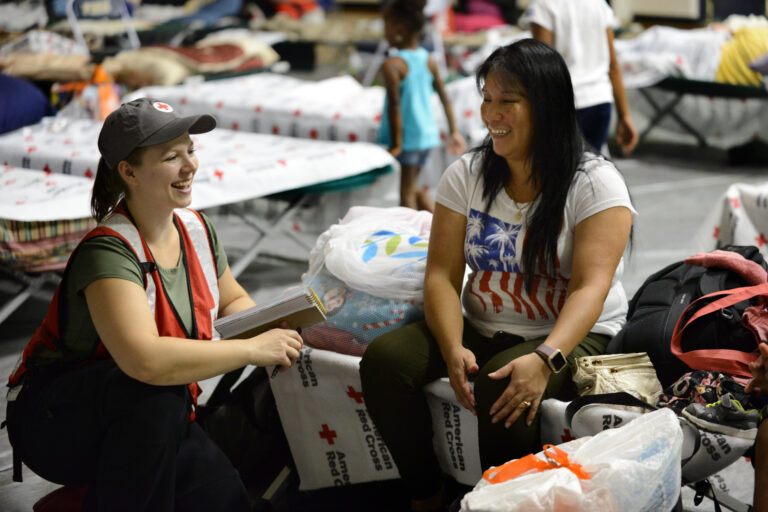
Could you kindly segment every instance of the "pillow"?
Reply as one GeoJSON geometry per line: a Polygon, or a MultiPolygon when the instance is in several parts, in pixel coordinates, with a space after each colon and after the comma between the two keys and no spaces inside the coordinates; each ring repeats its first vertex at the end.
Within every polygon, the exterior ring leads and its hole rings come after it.
{"type": "Polygon", "coordinates": [[[42,117],[55,115],[55,110],[46,98],[41,90],[31,83],[25,80],[0,73],[0,134],[25,126],[37,123],[42,117]]]}

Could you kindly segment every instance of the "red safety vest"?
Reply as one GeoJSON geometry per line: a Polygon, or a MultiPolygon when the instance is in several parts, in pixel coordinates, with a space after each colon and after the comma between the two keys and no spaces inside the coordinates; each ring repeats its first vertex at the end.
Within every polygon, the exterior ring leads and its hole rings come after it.
{"type": "MultiPolygon", "coordinates": [[[[219,305],[218,281],[213,249],[207,228],[199,213],[190,209],[176,210],[174,214],[175,223],[181,235],[183,256],[193,303],[192,311],[193,321],[192,332],[187,333],[176,314],[163,286],[157,266],[146,243],[121,203],[111,215],[86,235],[81,243],[93,237],[106,235],[118,237],[131,249],[145,272],[145,289],[149,305],[154,314],[159,335],[195,339],[211,339],[219,305]]],[[[15,386],[27,370],[27,362],[40,343],[53,350],[59,350],[61,345],[59,317],[62,281],[57,287],[45,319],[26,346],[15,368],[9,378],[9,386],[15,386]]],[[[84,362],[111,357],[100,340],[91,357],[84,362]]],[[[188,385],[194,404],[201,390],[196,382],[188,385]]],[[[190,416],[194,420],[194,410],[190,416]]]]}

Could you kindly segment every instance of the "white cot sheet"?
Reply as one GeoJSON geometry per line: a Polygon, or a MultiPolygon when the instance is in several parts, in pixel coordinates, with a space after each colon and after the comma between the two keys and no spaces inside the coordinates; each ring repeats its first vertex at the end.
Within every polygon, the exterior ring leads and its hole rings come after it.
{"type": "MultiPolygon", "coordinates": [[[[363,402],[359,373],[359,357],[305,347],[296,365],[270,381],[283,427],[300,477],[300,489],[307,490],[397,478],[399,474],[389,451],[374,425],[363,402]]],[[[433,443],[443,471],[466,485],[476,484],[482,473],[479,458],[476,418],[456,401],[447,379],[442,379],[427,385],[428,404],[432,415],[434,434],[433,443]]]]}
{"type": "MultiPolygon", "coordinates": [[[[395,160],[382,148],[373,144],[320,141],[299,141],[289,137],[241,132],[218,128],[212,132],[193,136],[200,161],[200,167],[195,178],[192,207],[198,209],[232,203],[353,176],[379,168],[396,165],[395,160]]],[[[84,188],[90,189],[90,181],[96,172],[99,156],[97,140],[101,122],[77,119],[64,121],[47,118],[41,122],[0,136],[0,162],[5,168],[1,190],[4,199],[0,205],[0,218],[31,221],[87,217],[90,192],[85,196],[82,192],[84,188]],[[50,179],[35,178],[31,171],[18,170],[13,167],[37,170],[39,175],[50,179]],[[21,208],[17,201],[26,201],[34,206],[21,208]]]]}
{"type": "MultiPolygon", "coordinates": [[[[272,73],[260,73],[249,76],[167,87],[147,87],[134,92],[126,100],[147,96],[168,102],[184,115],[208,113],[214,115],[222,127],[234,130],[277,134],[309,139],[376,142],[385,95],[384,88],[379,86],[364,87],[351,76],[342,76],[314,82],[272,73]]],[[[449,82],[445,87],[451,102],[458,131],[470,142],[482,140],[487,132],[480,117],[480,96],[476,88],[474,76],[449,82]]],[[[433,98],[433,107],[443,141],[447,136],[447,122],[437,94],[433,98]]]]}
{"type": "Polygon", "coordinates": [[[706,217],[694,238],[694,251],[708,252],[729,244],[738,245],[752,245],[758,247],[763,256],[768,260],[768,183],[757,184],[733,183],[719,199],[706,217]]]}
{"type": "MultiPolygon", "coordinates": [[[[689,30],[658,26],[648,29],[632,39],[614,41],[633,120],[641,132],[658,113],[638,89],[651,87],[667,77],[675,77],[708,82],[713,82],[720,62],[721,46],[731,37],[727,31],[709,28],[689,30]]],[[[709,145],[725,149],[745,143],[755,138],[765,139],[768,127],[768,100],[757,98],[728,98],[685,94],[674,107],[674,112],[696,129],[709,145]]],[[[671,116],[665,116],[648,136],[662,140],[686,143],[696,140],[693,136],[684,132],[671,116]]],[[[645,90],[659,106],[665,106],[675,99],[677,93],[651,88],[645,90]]]]}
{"type": "Polygon", "coordinates": [[[89,204],[92,186],[92,181],[86,178],[20,168],[4,164],[0,169],[0,218],[15,221],[45,221],[79,219],[91,217],[89,204]]]}

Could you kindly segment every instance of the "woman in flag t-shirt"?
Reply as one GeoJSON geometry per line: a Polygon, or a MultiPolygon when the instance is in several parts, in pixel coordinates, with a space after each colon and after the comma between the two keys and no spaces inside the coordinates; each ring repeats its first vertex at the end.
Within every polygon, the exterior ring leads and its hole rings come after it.
{"type": "Polygon", "coordinates": [[[626,295],[618,279],[635,212],[622,177],[610,161],[587,151],[578,125],[568,69],[560,54],[541,42],[528,39],[497,49],[480,67],[477,74],[482,96],[482,117],[490,133],[482,145],[449,166],[440,182],[431,232],[424,291],[426,322],[406,326],[376,339],[365,352],[360,366],[365,402],[410,491],[413,510],[433,510],[445,505],[440,469],[432,447],[431,421],[422,386],[447,374],[458,401],[477,416],[482,469],[540,450],[538,412],[542,399],[575,395],[566,360],[602,353],[609,340],[623,325],[627,307],[626,295]],[[461,291],[467,265],[471,271],[461,291]]]}

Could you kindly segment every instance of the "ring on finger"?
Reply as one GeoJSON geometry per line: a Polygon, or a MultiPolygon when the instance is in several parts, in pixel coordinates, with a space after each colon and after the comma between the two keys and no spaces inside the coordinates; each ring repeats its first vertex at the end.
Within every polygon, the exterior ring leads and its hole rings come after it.
{"type": "Polygon", "coordinates": [[[530,407],[531,406],[531,402],[527,400],[524,400],[520,402],[520,406],[521,405],[526,409],[530,407]]]}

